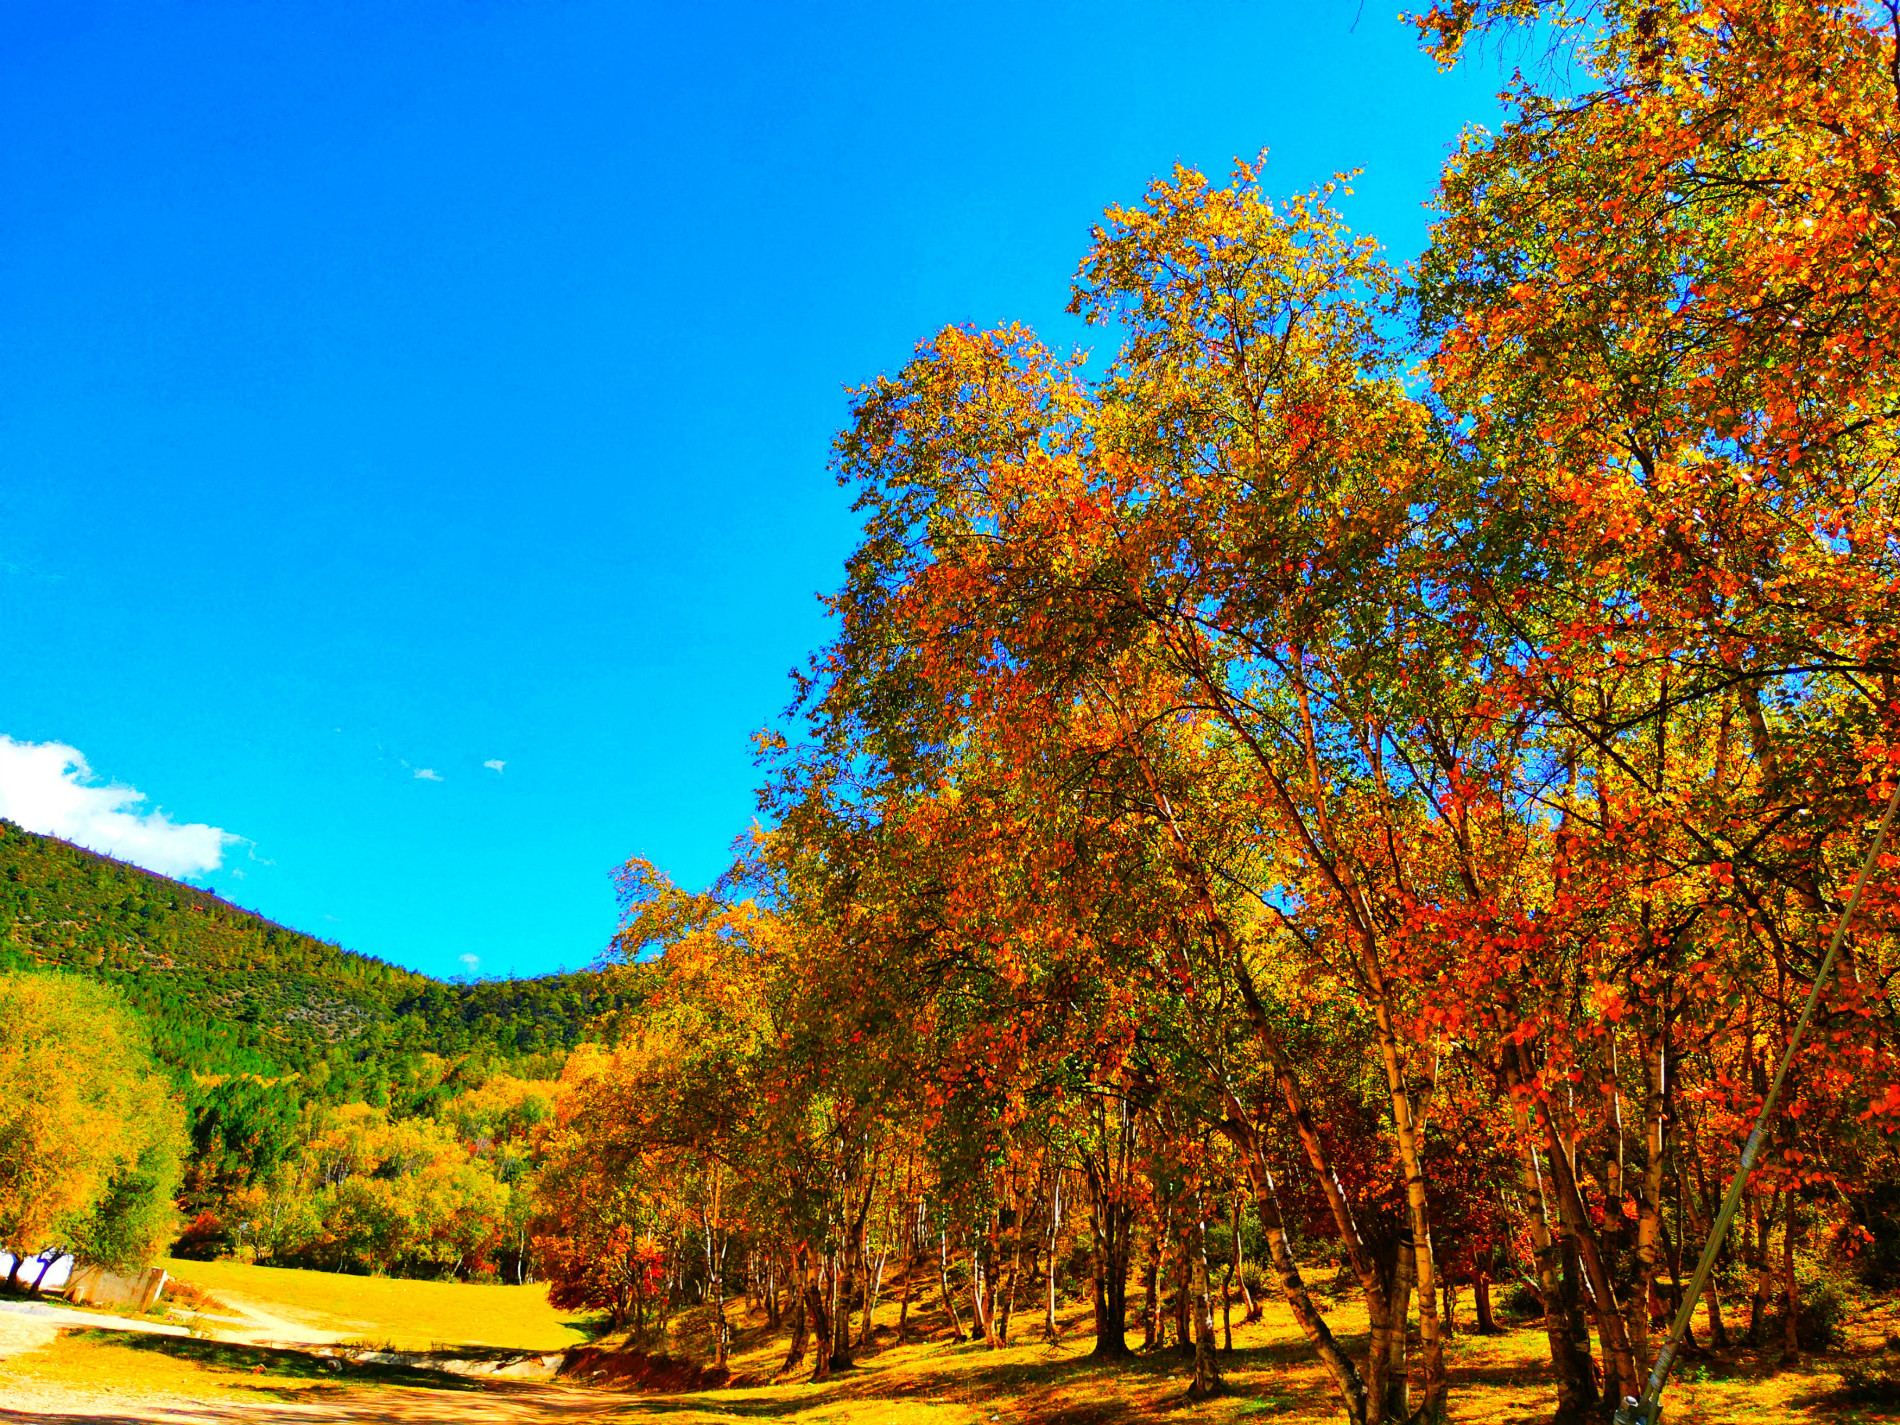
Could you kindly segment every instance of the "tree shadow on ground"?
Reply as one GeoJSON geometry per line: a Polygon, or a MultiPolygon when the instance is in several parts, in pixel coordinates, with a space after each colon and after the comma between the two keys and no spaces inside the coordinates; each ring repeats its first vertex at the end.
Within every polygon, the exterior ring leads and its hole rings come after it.
{"type": "MultiPolygon", "coordinates": [[[[352,1384],[406,1385],[441,1390],[480,1390],[507,1386],[514,1383],[475,1381],[439,1372],[396,1365],[347,1362],[305,1351],[225,1342],[202,1338],[87,1329],[73,1334],[132,1351],[167,1357],[240,1378],[229,1384],[243,1389],[242,1375],[268,1373],[275,1377],[307,1382],[319,1393],[352,1384]]],[[[299,1392],[276,1384],[257,1386],[260,1394],[280,1397],[299,1392]]]]}
{"type": "MultiPolygon", "coordinates": [[[[712,1394],[640,1396],[638,1409],[659,1416],[706,1411],[713,1400],[719,1413],[742,1419],[788,1418],[828,1403],[867,1402],[956,1404],[981,1412],[994,1411],[1002,1420],[1048,1422],[1052,1425],[1111,1425],[1115,1422],[1162,1418],[1194,1407],[1186,1392],[1192,1373],[1192,1358],[1172,1348],[1109,1361],[1073,1356],[1037,1361],[996,1361],[983,1345],[945,1343],[938,1354],[888,1367],[872,1356],[822,1382],[767,1396],[747,1386],[712,1394]]],[[[1254,1383],[1233,1385],[1233,1396],[1275,1410],[1324,1407],[1328,1392],[1301,1379],[1277,1379],[1265,1393],[1254,1383]]],[[[1302,1343],[1247,1348],[1221,1357],[1222,1371],[1237,1376],[1279,1372],[1300,1357],[1302,1343]]]]}

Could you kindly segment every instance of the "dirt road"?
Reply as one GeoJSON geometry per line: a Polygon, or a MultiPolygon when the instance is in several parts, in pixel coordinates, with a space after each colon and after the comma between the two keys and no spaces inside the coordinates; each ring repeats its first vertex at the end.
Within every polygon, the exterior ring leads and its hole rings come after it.
{"type": "Polygon", "coordinates": [[[341,1389],[316,1393],[301,1401],[214,1402],[186,1397],[123,1396],[105,1388],[84,1393],[27,1391],[21,1399],[0,1401],[0,1425],[228,1425],[315,1425],[319,1422],[337,1422],[341,1425],[558,1425],[565,1421],[665,1419],[673,1425],[698,1425],[739,1420],[739,1416],[684,1407],[675,1401],[650,1402],[561,1387],[537,1386],[477,1393],[407,1389],[398,1391],[341,1389]]]}

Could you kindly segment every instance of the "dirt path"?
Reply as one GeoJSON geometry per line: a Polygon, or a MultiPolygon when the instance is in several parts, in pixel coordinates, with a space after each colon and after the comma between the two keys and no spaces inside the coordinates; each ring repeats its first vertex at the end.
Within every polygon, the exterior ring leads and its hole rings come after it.
{"type": "Polygon", "coordinates": [[[57,1324],[37,1317],[8,1312],[0,1312],[0,1358],[38,1348],[51,1342],[57,1334],[57,1324]]]}
{"type": "MultiPolygon", "coordinates": [[[[123,1330],[181,1336],[190,1334],[188,1329],[181,1326],[101,1313],[79,1311],[45,1302],[24,1302],[0,1301],[0,1322],[26,1321],[55,1328],[68,1327],[123,1330]]],[[[52,1335],[50,1331],[39,1340],[50,1340],[52,1335]]]]}
{"type": "Polygon", "coordinates": [[[221,1290],[215,1297],[216,1302],[229,1309],[233,1316],[220,1311],[198,1317],[202,1328],[217,1338],[245,1344],[299,1346],[332,1344],[347,1338],[347,1333],[321,1323],[328,1319],[313,1313],[308,1314],[281,1307],[273,1310],[251,1298],[221,1290]]]}
{"type": "Polygon", "coordinates": [[[19,1398],[0,1401],[0,1425],[78,1425],[81,1421],[110,1425],[304,1425],[330,1421],[346,1425],[557,1425],[561,1422],[611,1418],[632,1420],[664,1418],[679,1425],[725,1420],[735,1417],[682,1409],[670,1400],[659,1410],[646,1410],[640,1401],[553,1386],[475,1393],[423,1389],[311,1391],[312,1399],[290,1402],[211,1401],[177,1396],[125,1396],[106,1389],[93,1392],[27,1390],[19,1398]]]}

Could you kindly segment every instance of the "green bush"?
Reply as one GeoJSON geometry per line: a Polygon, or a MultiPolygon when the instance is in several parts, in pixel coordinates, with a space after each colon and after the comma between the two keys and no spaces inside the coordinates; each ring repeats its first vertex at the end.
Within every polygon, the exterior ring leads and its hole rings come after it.
{"type": "Polygon", "coordinates": [[[1528,1280],[1520,1278],[1513,1281],[1497,1293],[1498,1308],[1502,1314],[1522,1318],[1541,1317],[1543,1308],[1541,1296],[1528,1280]]]}
{"type": "MultiPolygon", "coordinates": [[[[1844,1327],[1848,1312],[1847,1303],[1834,1281],[1824,1275],[1797,1273],[1798,1304],[1796,1321],[1800,1346],[1803,1351],[1825,1351],[1842,1345],[1844,1338],[1844,1327]]],[[[1763,1319],[1763,1343],[1771,1351],[1784,1340],[1786,1318],[1785,1299],[1778,1289],[1768,1303],[1763,1319]]]]}

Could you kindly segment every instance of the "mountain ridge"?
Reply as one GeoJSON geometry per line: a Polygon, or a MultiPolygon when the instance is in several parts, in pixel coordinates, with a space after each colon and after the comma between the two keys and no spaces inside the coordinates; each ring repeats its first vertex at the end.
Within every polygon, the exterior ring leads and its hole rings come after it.
{"type": "Polygon", "coordinates": [[[620,1007],[621,997],[599,970],[465,981],[440,980],[274,922],[215,893],[0,819],[0,968],[59,970],[113,983],[147,1021],[160,1059],[195,1076],[313,1074],[369,1088],[402,1059],[424,1053],[457,1059],[471,1054],[525,1068],[544,1069],[589,1035],[594,1021],[620,1007]]]}

